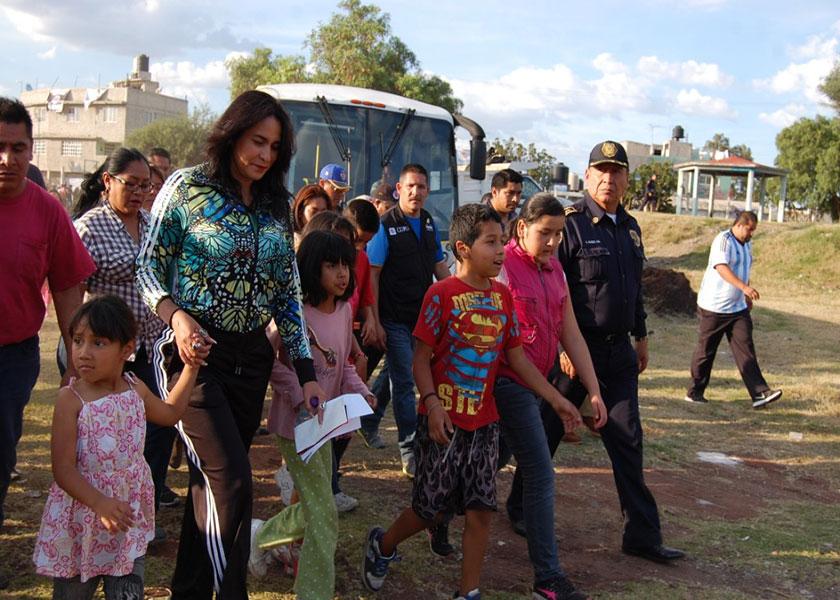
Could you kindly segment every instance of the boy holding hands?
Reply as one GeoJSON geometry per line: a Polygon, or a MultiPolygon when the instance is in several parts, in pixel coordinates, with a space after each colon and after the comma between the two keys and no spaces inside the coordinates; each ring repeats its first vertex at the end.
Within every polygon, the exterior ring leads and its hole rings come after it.
{"type": "Polygon", "coordinates": [[[496,507],[495,480],[498,457],[498,417],[492,386],[503,352],[510,367],[558,412],[567,427],[574,428],[582,423],[577,409],[554,388],[527,359],[522,348],[510,293],[506,287],[492,279],[498,275],[504,258],[504,238],[499,215],[486,205],[470,204],[458,208],[453,215],[450,232],[453,251],[460,265],[457,275],[437,282],[428,289],[414,333],[417,342],[413,363],[414,375],[421,397],[415,446],[416,466],[411,507],[404,510],[387,531],[375,526],[367,536],[362,577],[366,587],[374,592],[381,589],[391,561],[397,559],[397,544],[436,523],[445,513],[464,512],[467,518],[462,542],[463,556],[460,586],[454,597],[459,600],[480,600],[479,576],[488,540],[490,520],[496,507]]]}

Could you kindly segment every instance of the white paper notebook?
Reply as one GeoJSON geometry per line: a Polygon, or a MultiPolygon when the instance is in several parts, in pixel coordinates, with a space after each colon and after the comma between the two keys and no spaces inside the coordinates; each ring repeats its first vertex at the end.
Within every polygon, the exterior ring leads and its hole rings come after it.
{"type": "Polygon", "coordinates": [[[325,443],[333,438],[359,429],[361,425],[360,417],[374,413],[364,398],[359,394],[344,394],[325,403],[323,422],[319,424],[317,418],[311,418],[295,427],[295,437],[296,451],[304,462],[308,462],[316,451],[325,443]]]}

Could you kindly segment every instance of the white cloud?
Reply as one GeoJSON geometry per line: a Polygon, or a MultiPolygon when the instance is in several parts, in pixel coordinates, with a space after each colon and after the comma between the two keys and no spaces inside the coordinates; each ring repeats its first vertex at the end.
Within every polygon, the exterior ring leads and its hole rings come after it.
{"type": "Polygon", "coordinates": [[[807,114],[807,108],[801,104],[791,103],[782,108],[770,113],[761,112],[758,116],[761,121],[780,129],[784,128],[792,124],[800,118],[807,114]]]}
{"type": "Polygon", "coordinates": [[[676,97],[676,108],[682,112],[689,115],[732,119],[738,116],[736,112],[731,110],[726,100],[722,98],[709,96],[701,94],[695,87],[690,90],[680,90],[676,97]]]}
{"type": "Polygon", "coordinates": [[[809,101],[813,103],[822,103],[826,101],[825,96],[818,89],[824,78],[840,59],[840,20],[831,27],[835,35],[820,34],[809,37],[804,44],[791,48],[789,52],[796,62],[792,62],[769,78],[753,80],[753,84],[756,89],[772,91],[776,94],[802,94],[809,101]]]}
{"type": "Polygon", "coordinates": [[[734,78],[723,72],[719,65],[712,63],[699,63],[694,60],[673,63],[662,60],[655,56],[645,56],[640,58],[637,64],[637,68],[641,76],[656,79],[671,79],[686,85],[697,85],[723,88],[733,84],[734,78]]]}
{"type": "Polygon", "coordinates": [[[37,54],[37,58],[44,60],[51,60],[55,58],[56,54],[57,46],[53,46],[45,51],[37,54]]]}
{"type": "Polygon", "coordinates": [[[633,74],[626,65],[616,60],[610,53],[602,53],[593,60],[593,66],[602,73],[602,77],[589,83],[596,103],[602,111],[644,110],[650,106],[650,100],[645,90],[645,83],[633,74]]]}
{"type": "Polygon", "coordinates": [[[208,91],[212,89],[226,89],[229,84],[229,77],[225,64],[231,58],[250,56],[244,52],[231,52],[222,60],[214,60],[202,65],[197,65],[191,61],[165,62],[151,63],[150,70],[153,79],[161,84],[162,91],[171,95],[193,99],[203,103],[208,101],[208,91]]]}
{"type": "Polygon", "coordinates": [[[60,0],[3,0],[2,12],[13,27],[21,34],[36,42],[60,43],[72,49],[92,49],[132,56],[149,48],[159,55],[167,55],[184,49],[211,48],[230,50],[252,49],[258,44],[234,33],[226,23],[237,6],[217,0],[182,0],[176,3],[156,0],[143,0],[139,15],[126,11],[126,4],[104,0],[87,0],[83,3],[60,0]]]}

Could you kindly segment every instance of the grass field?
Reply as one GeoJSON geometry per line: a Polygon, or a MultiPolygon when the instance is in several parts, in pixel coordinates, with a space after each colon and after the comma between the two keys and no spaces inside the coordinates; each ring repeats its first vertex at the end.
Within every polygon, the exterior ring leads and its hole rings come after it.
{"type": "MultiPolygon", "coordinates": [[[[752,410],[727,346],[720,347],[706,406],[683,402],[696,331],[694,319],[650,315],[651,363],[640,381],[648,483],[657,499],[667,543],[688,550],[689,558],[674,566],[658,566],[619,553],[622,521],[606,454],[598,440],[585,434],[581,446],[562,446],[556,458],[558,492],[556,526],[562,560],[574,582],[597,598],[641,598],[645,599],[840,598],[840,310],[840,226],[761,224],[755,237],[753,283],[762,295],[753,313],[759,362],[770,385],[784,389],[784,398],[765,412],[752,410]],[[701,461],[698,452],[716,452],[735,459],[732,466],[701,461]]],[[[57,330],[50,316],[42,333],[42,374],[26,413],[25,432],[19,448],[19,466],[26,480],[12,485],[7,502],[7,526],[0,535],[0,569],[13,572],[12,584],[0,598],[50,598],[50,581],[34,574],[30,556],[50,478],[48,449],[51,408],[58,382],[53,356],[57,330]]],[[[354,440],[345,460],[343,488],[363,502],[355,512],[342,517],[337,563],[337,597],[352,599],[373,597],[363,592],[357,576],[364,533],[374,523],[387,524],[408,502],[410,485],[399,473],[394,422],[387,422],[388,449],[375,451],[354,440]]],[[[645,213],[640,219],[651,264],[683,271],[697,290],[711,240],[725,222],[645,213]]],[[[457,580],[458,563],[432,557],[423,538],[403,545],[404,561],[395,567],[379,598],[449,598],[457,580]]],[[[490,551],[483,574],[483,595],[492,600],[529,597],[531,573],[524,541],[513,534],[501,514],[494,522],[490,551]]],[[[282,506],[272,476],[280,459],[269,438],[261,437],[252,449],[257,495],[255,515],[265,518],[282,506]]],[[[148,553],[147,585],[166,585],[171,574],[177,542],[173,539],[148,553]]],[[[266,579],[251,583],[251,598],[292,598],[290,578],[272,572],[266,579]]],[[[182,509],[162,509],[158,519],[176,539],[182,509]]],[[[182,495],[186,490],[184,468],[170,473],[170,484],[182,495]]],[[[512,475],[509,467],[499,475],[500,500],[504,500],[512,475]]],[[[456,519],[453,534],[463,526],[456,519]]]]}

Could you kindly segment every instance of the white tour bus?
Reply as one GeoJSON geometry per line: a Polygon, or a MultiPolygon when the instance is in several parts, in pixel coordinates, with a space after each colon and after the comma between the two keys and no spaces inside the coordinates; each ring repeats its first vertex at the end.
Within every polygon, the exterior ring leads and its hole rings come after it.
{"type": "Polygon", "coordinates": [[[295,132],[296,152],[290,167],[288,185],[293,194],[305,184],[318,182],[320,169],[328,163],[342,164],[347,170],[351,188],[346,198],[369,193],[381,180],[394,185],[403,166],[409,163],[421,163],[429,172],[429,194],[425,207],[433,216],[443,239],[447,238],[451,214],[458,205],[458,175],[456,161],[454,127],[463,126],[472,136],[470,158],[470,177],[483,180],[486,152],[483,130],[473,121],[461,115],[454,115],[442,108],[389,93],[347,86],[319,84],[275,84],[258,87],[279,100],[290,115],[295,132]]]}

